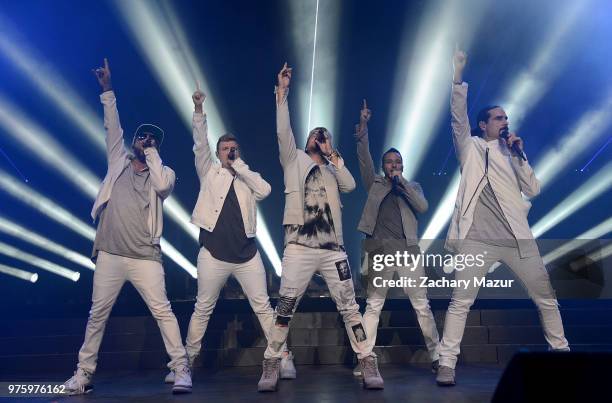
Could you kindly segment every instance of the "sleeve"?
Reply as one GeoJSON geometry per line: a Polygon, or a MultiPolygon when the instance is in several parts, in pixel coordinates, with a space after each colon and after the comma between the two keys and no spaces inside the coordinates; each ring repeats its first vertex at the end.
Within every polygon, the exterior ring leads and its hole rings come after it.
{"type": "Polygon", "coordinates": [[[369,148],[369,143],[368,130],[366,129],[361,133],[357,133],[357,153],[360,172],[366,191],[368,191],[374,182],[375,176],[375,170],[373,160],[369,148]]]}
{"type": "Polygon", "coordinates": [[[457,157],[461,165],[463,164],[467,150],[470,144],[471,134],[467,109],[467,100],[468,84],[464,82],[460,85],[454,83],[452,87],[451,104],[451,123],[453,139],[457,157]]]}
{"type": "Polygon", "coordinates": [[[279,146],[280,160],[282,166],[284,167],[289,163],[297,158],[297,154],[295,138],[291,128],[287,97],[288,95],[288,90],[282,95],[276,90],[277,102],[277,110],[276,114],[277,122],[277,134],[279,146]]]}
{"type": "Polygon", "coordinates": [[[205,114],[194,112],[192,121],[193,131],[193,137],[194,143],[193,150],[195,157],[195,161],[196,171],[201,183],[202,183],[206,174],[210,169],[213,163],[212,154],[208,140],[208,133],[207,118],[205,114]]]}
{"type": "Polygon", "coordinates": [[[419,213],[425,213],[428,209],[428,202],[424,195],[422,188],[419,183],[415,182],[410,182],[403,178],[402,179],[402,194],[404,198],[410,205],[413,209],[419,213]]]}
{"type": "Polygon", "coordinates": [[[236,172],[237,176],[246,183],[253,193],[257,201],[263,200],[265,198],[271,193],[271,185],[263,179],[259,173],[250,170],[248,165],[239,157],[232,165],[232,167],[236,172]]]}
{"type": "Polygon", "coordinates": [[[146,159],[146,163],[149,169],[151,182],[153,188],[162,199],[166,199],[171,193],[175,184],[175,173],[171,168],[164,166],[157,150],[153,147],[147,147],[144,151],[146,159]]]}
{"type": "Polygon", "coordinates": [[[124,160],[127,154],[124,144],[123,131],[120,122],[114,91],[106,91],[100,95],[101,104],[103,104],[104,114],[104,126],[106,133],[107,161],[109,168],[115,161],[124,160]]]}

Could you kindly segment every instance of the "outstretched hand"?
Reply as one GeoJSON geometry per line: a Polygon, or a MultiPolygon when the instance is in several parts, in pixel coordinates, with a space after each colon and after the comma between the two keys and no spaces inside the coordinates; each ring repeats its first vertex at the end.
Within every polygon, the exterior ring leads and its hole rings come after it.
{"type": "Polygon", "coordinates": [[[203,102],[204,102],[206,98],[206,94],[200,90],[199,80],[196,84],[197,87],[195,92],[193,93],[192,98],[194,104],[194,108],[196,112],[203,113],[203,102]]]}
{"type": "Polygon", "coordinates": [[[457,45],[453,57],[453,62],[454,76],[453,81],[457,83],[462,81],[463,74],[467,61],[467,57],[466,53],[462,50],[461,51],[457,45]]]}
{"type": "Polygon", "coordinates": [[[292,71],[292,68],[288,67],[287,63],[285,62],[283,67],[280,72],[279,72],[277,77],[278,79],[278,85],[279,89],[284,90],[288,88],[290,84],[292,71]]]}
{"type": "Polygon", "coordinates": [[[360,125],[363,129],[365,127],[370,119],[372,114],[370,109],[368,109],[367,104],[365,99],[363,99],[363,103],[362,108],[360,112],[360,125]]]}
{"type": "Polygon", "coordinates": [[[101,87],[103,92],[112,90],[111,74],[107,58],[104,58],[104,66],[92,70],[98,81],[101,87]]]}

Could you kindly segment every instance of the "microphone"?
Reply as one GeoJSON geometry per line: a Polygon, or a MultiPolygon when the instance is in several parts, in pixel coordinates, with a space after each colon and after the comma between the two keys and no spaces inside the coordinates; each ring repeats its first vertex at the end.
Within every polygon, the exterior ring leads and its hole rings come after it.
{"type": "MultiPolygon", "coordinates": [[[[512,151],[519,157],[523,160],[526,161],[526,159],[522,151],[516,141],[511,146],[512,151]]],[[[504,139],[506,141],[509,135],[509,129],[505,126],[500,133],[500,137],[504,139]]]]}
{"type": "Polygon", "coordinates": [[[399,191],[400,181],[399,176],[393,176],[392,179],[392,188],[395,193],[398,193],[399,191]]]}
{"type": "Polygon", "coordinates": [[[234,160],[236,159],[236,147],[231,147],[230,152],[228,154],[228,159],[233,161],[234,160]]]}

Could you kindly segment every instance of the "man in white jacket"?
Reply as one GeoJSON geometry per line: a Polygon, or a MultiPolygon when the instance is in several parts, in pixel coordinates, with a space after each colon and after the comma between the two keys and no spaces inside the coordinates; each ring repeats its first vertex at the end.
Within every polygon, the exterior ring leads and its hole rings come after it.
{"type": "Polygon", "coordinates": [[[283,345],[287,339],[290,321],[313,275],[318,271],[327,283],[332,298],[342,316],[351,345],[358,357],[363,371],[364,383],[367,388],[383,389],[383,381],[378,371],[376,359],[368,342],[359,308],[356,302],[351,273],[343,243],[340,193],[347,193],[355,189],[355,181],[337,151],[332,149],[331,136],[327,130],[321,127],[313,129],[308,137],[305,151],[297,148],[290,123],[287,99],[291,77],[291,70],[286,63],[278,75],[278,85],[276,89],[277,129],[281,164],[283,168],[285,188],[285,205],[283,222],[285,233],[285,246],[282,264],[280,298],[276,308],[276,317],[264,357],[262,375],[258,385],[258,391],[275,391],[278,383],[280,359],[283,345]]]}
{"type": "Polygon", "coordinates": [[[514,133],[510,133],[508,118],[504,110],[498,106],[485,107],[477,116],[477,126],[471,131],[467,114],[467,84],[462,79],[467,57],[463,51],[457,50],[453,57],[454,71],[451,104],[453,139],[462,174],[453,216],[450,223],[446,244],[447,250],[464,255],[481,255],[483,263],[455,271],[455,279],[468,281],[469,287],[454,288],[446,317],[441,345],[437,383],[443,386],[455,384],[455,367],[468,313],[477,295],[479,287],[475,280],[484,278],[492,264],[500,260],[509,266],[525,287],[538,309],[545,337],[551,350],[569,351],[555,294],[527,220],[527,214],[532,204],[521,196],[533,197],[540,193],[540,185],[523,152],[523,140],[514,133]]]}
{"type": "Polygon", "coordinates": [[[160,240],[163,226],[162,209],[163,200],[169,196],[173,189],[176,175],[173,170],[163,165],[159,155],[159,148],[163,140],[164,133],[158,126],[147,124],[139,126],[132,141],[132,155],[126,151],[114,94],[111,83],[111,72],[106,58],[103,66],[94,71],[102,88],[101,101],[104,106],[104,124],[106,135],[108,170],[92,209],[92,219],[99,218],[92,258],[96,264],[93,283],[92,305],[86,329],[85,339],[79,353],[77,371],[65,384],[65,391],[73,395],[92,392],[91,378],[96,369],[99,348],[110,312],[125,281],[130,281],[143,298],[157,322],[168,354],[171,360],[168,366],[176,374],[172,393],[190,393],[192,386],[186,351],[182,344],[179,327],[166,295],[160,240]]]}
{"type": "MultiPolygon", "coordinates": [[[[197,263],[198,281],[198,293],[194,311],[189,324],[186,346],[190,367],[199,354],[203,337],[222,288],[230,276],[234,276],[243,289],[267,339],[273,324],[274,312],[270,305],[266,282],[266,272],[255,242],[256,228],[257,202],[267,197],[272,188],[259,174],[251,170],[241,157],[240,147],[236,138],[230,134],[222,135],[217,143],[216,154],[220,162],[214,161],[209,144],[207,120],[203,108],[205,94],[198,88],[192,97],[194,103],[193,126],[194,151],[196,169],[200,182],[200,190],[191,221],[200,228],[200,250],[197,263]]],[[[296,375],[292,354],[287,350],[285,345],[282,352],[281,375],[283,379],[294,379],[296,375]]],[[[166,382],[171,382],[173,377],[172,371],[166,378],[166,382]]]]}

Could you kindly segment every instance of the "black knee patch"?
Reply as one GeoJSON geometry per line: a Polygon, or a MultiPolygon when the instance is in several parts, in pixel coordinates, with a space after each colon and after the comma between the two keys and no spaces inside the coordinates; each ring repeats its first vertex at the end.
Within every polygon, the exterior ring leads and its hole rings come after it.
{"type": "Polygon", "coordinates": [[[297,299],[296,297],[280,296],[276,309],[277,315],[290,317],[293,313],[297,299]]]}
{"type": "Polygon", "coordinates": [[[346,280],[351,279],[351,272],[349,264],[347,259],[344,259],[346,260],[336,262],[335,264],[338,272],[339,278],[342,282],[346,280]]]}
{"type": "Polygon", "coordinates": [[[367,337],[364,329],[361,323],[358,323],[358,324],[351,326],[351,328],[355,337],[356,341],[360,343],[366,341],[367,337]]]}

